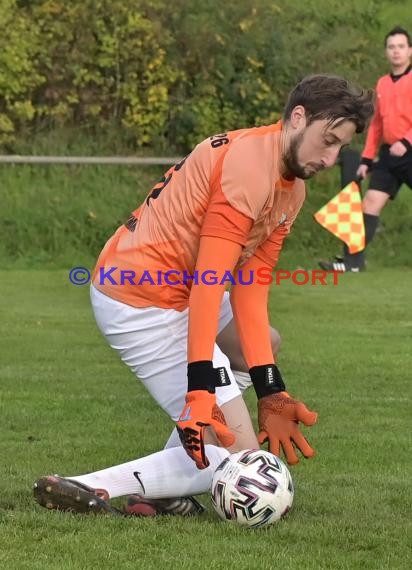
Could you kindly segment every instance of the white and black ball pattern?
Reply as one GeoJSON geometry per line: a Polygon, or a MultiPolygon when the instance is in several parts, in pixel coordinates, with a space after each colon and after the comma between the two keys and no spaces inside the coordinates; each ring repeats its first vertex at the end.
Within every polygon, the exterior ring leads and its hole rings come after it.
{"type": "Polygon", "coordinates": [[[214,474],[211,490],[213,504],[218,515],[226,521],[234,521],[241,525],[252,528],[256,528],[269,525],[281,519],[291,508],[294,496],[294,487],[290,473],[283,461],[276,456],[264,450],[251,449],[231,454],[219,465],[214,474]]]}

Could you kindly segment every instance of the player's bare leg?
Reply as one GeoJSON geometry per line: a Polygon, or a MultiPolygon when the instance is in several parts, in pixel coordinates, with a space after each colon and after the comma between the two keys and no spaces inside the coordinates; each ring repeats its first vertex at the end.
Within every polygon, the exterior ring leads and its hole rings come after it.
{"type": "MultiPolygon", "coordinates": [[[[244,373],[248,373],[248,367],[244,359],[239,338],[233,318],[217,336],[217,343],[221,350],[229,359],[232,371],[239,371],[244,373]]],[[[281,340],[279,332],[271,326],[270,330],[272,350],[275,357],[278,353],[280,348],[281,340]]]]}
{"type": "MultiPolygon", "coordinates": [[[[228,427],[234,434],[236,438],[235,443],[227,449],[232,453],[246,449],[257,449],[260,447],[258,443],[256,435],[254,431],[250,415],[244,400],[242,396],[239,396],[222,405],[221,409],[225,417],[228,427]]],[[[208,443],[218,446],[220,445],[213,431],[208,430],[205,440],[208,443]]]]}

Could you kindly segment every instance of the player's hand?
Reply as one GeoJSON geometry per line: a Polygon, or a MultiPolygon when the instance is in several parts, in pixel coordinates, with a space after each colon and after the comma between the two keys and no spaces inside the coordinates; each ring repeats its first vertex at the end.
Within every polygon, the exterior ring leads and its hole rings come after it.
{"type": "Polygon", "coordinates": [[[234,443],[235,437],[232,432],[228,429],[223,413],[217,404],[215,394],[205,390],[196,390],[186,393],[186,404],[180,417],[177,423],[177,428],[181,442],[188,455],[195,463],[199,470],[208,467],[209,463],[205,453],[204,438],[205,427],[210,426],[214,430],[218,439],[224,447],[229,447],[234,443]]]}
{"type": "Polygon", "coordinates": [[[262,397],[258,401],[258,417],[259,429],[258,440],[261,445],[267,440],[269,444],[269,451],[275,455],[280,456],[280,450],[283,449],[287,462],[291,465],[297,464],[299,460],[294,446],[296,446],[306,458],[314,457],[315,452],[299,429],[298,421],[307,426],[311,426],[315,424],[317,420],[317,413],[309,410],[304,403],[291,398],[287,392],[283,391],[262,397]]]}
{"type": "Polygon", "coordinates": [[[401,141],[397,141],[390,146],[389,151],[389,152],[392,156],[401,157],[407,152],[407,148],[401,141]]]}
{"type": "Polygon", "coordinates": [[[361,179],[365,179],[368,173],[369,169],[368,165],[364,164],[361,164],[358,168],[356,172],[356,176],[361,179]]]}

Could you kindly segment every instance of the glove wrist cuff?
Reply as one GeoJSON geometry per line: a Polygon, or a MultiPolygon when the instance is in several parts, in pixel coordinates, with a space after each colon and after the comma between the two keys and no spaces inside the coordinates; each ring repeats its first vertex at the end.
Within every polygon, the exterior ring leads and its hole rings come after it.
{"type": "Polygon", "coordinates": [[[188,387],[187,391],[190,392],[197,390],[203,390],[211,393],[215,393],[215,388],[216,384],[215,380],[216,374],[212,361],[197,361],[188,364],[188,387]]]}
{"type": "Polygon", "coordinates": [[[257,397],[260,399],[268,395],[285,391],[286,389],[282,376],[277,366],[273,364],[266,365],[263,365],[252,367],[249,372],[257,397]]]}

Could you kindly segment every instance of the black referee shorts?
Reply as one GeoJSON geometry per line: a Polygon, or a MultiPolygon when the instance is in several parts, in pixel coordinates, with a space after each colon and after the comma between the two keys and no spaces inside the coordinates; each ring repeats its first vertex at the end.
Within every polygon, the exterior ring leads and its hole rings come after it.
{"type": "Polygon", "coordinates": [[[373,164],[369,184],[369,189],[381,191],[389,195],[391,200],[395,198],[402,184],[407,184],[412,190],[412,149],[410,149],[401,157],[396,157],[389,154],[389,145],[383,144],[380,149],[378,161],[373,164]]]}

